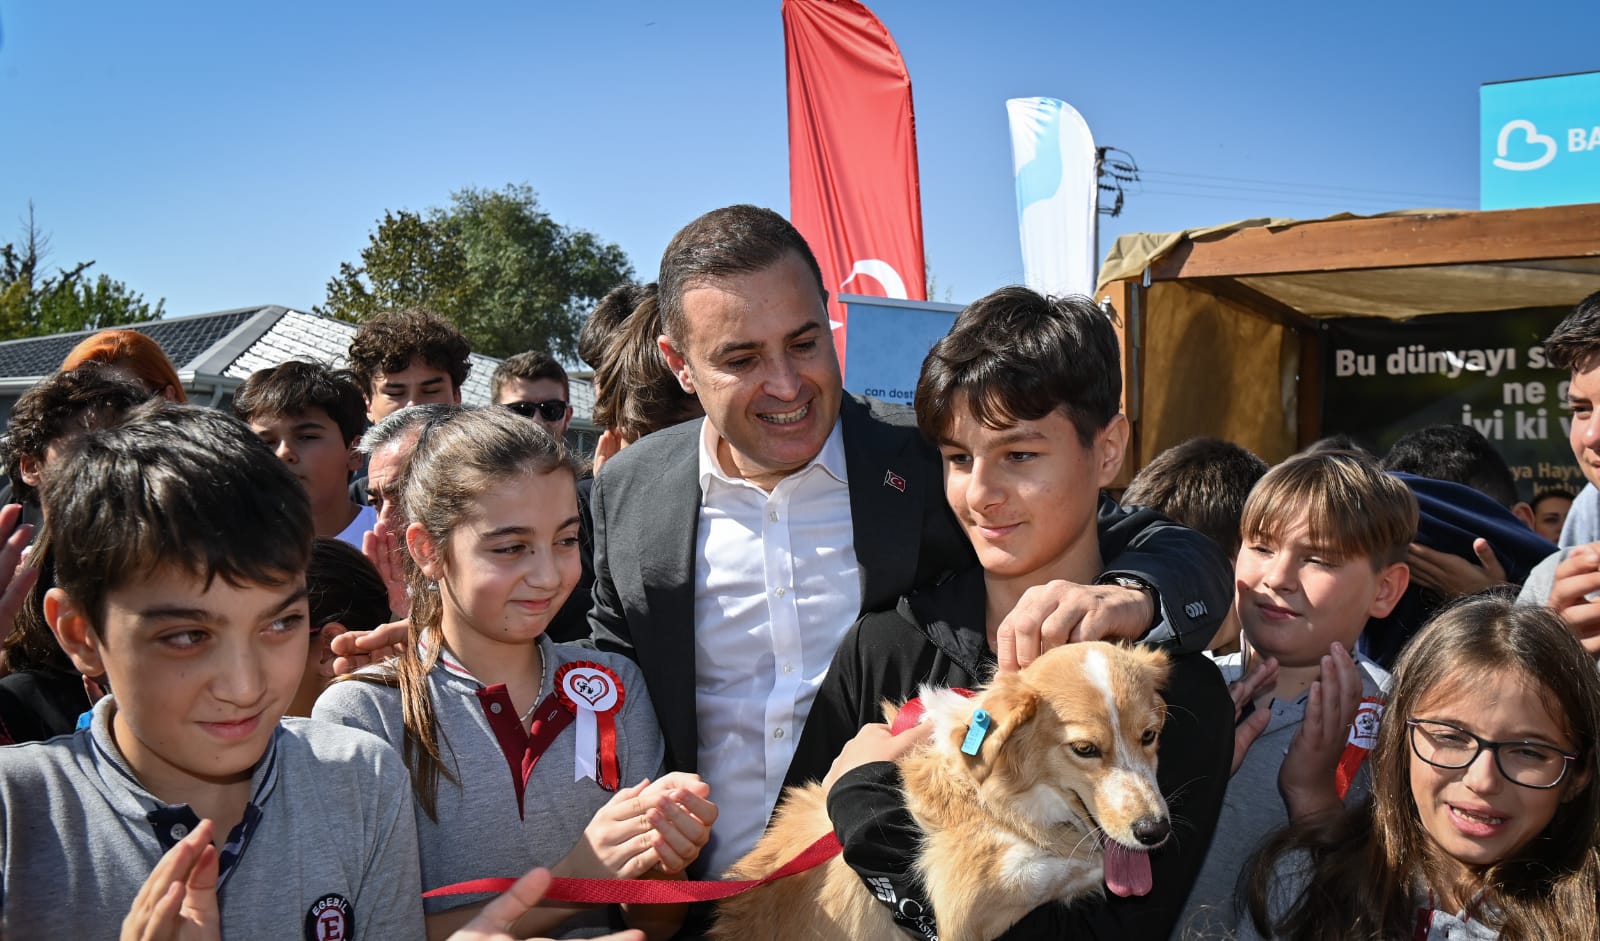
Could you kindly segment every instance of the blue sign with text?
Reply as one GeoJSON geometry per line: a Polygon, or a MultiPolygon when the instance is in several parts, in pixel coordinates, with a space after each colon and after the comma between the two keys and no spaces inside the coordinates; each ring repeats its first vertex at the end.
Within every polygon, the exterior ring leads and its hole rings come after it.
{"type": "Polygon", "coordinates": [[[844,294],[839,299],[846,304],[848,315],[848,347],[844,383],[848,391],[906,405],[912,404],[922,362],[931,346],[948,333],[961,306],[955,305],[844,294]]]}
{"type": "Polygon", "coordinates": [[[1600,71],[1486,85],[1480,86],[1480,208],[1486,210],[1600,202],[1600,71]]]}

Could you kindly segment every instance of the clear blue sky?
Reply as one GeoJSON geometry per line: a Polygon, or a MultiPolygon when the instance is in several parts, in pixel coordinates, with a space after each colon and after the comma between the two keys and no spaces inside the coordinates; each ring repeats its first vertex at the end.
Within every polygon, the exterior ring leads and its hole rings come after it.
{"type": "MultiPolygon", "coordinates": [[[[458,187],[529,183],[554,218],[621,244],[641,276],[651,277],[670,234],[701,211],[734,201],[788,208],[783,38],[778,0],[420,3],[401,2],[129,3],[124,0],[0,0],[0,242],[13,240],[31,199],[57,265],[87,259],[177,315],[269,302],[309,310],[342,260],[354,261],[383,210],[443,205],[458,187]]],[[[927,256],[940,299],[963,303],[1021,277],[1005,98],[1046,94],[1074,104],[1102,143],[1130,151],[1146,174],[1120,219],[1104,219],[1102,250],[1118,232],[1175,230],[1260,215],[1303,217],[1417,207],[1477,207],[1478,85],[1487,81],[1600,69],[1600,2],[1353,1],[1345,4],[876,0],[868,3],[900,44],[914,84],[927,256]]]]}

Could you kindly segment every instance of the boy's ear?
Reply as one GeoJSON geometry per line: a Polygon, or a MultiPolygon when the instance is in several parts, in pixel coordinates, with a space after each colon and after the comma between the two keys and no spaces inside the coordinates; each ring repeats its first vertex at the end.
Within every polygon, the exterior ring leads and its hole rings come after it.
{"type": "Polygon", "coordinates": [[[1129,436],[1129,423],[1123,414],[1117,413],[1096,436],[1094,444],[1094,458],[1096,462],[1097,488],[1107,487],[1114,481],[1122,468],[1129,436]]]}
{"type": "Polygon", "coordinates": [[[1511,507],[1510,512],[1530,530],[1536,530],[1536,516],[1532,508],[1528,503],[1519,501],[1511,507]]]}
{"type": "Polygon", "coordinates": [[[29,454],[22,454],[19,459],[19,475],[25,484],[35,488],[39,487],[41,478],[42,462],[38,456],[29,454]]]}
{"type": "Polygon", "coordinates": [[[85,676],[96,677],[105,673],[100,647],[101,641],[92,628],[88,618],[64,590],[51,587],[46,593],[43,600],[44,617],[59,645],[72,661],[76,669],[85,676]]]}
{"type": "Polygon", "coordinates": [[[360,470],[364,461],[365,456],[358,450],[359,446],[359,439],[349,443],[347,449],[347,471],[353,473],[360,470]]]}
{"type": "Polygon", "coordinates": [[[423,574],[432,581],[438,581],[443,575],[443,562],[438,544],[421,523],[412,522],[405,531],[405,540],[407,549],[423,574]]]}
{"type": "Polygon", "coordinates": [[[1409,584],[1409,566],[1402,562],[1387,566],[1378,572],[1378,591],[1368,612],[1369,617],[1383,617],[1388,615],[1398,603],[1409,584]]]}
{"type": "Polygon", "coordinates": [[[688,394],[692,395],[697,394],[694,385],[692,374],[688,367],[687,360],[676,348],[671,338],[664,333],[657,338],[658,347],[665,359],[670,369],[677,378],[682,389],[688,394]]]}

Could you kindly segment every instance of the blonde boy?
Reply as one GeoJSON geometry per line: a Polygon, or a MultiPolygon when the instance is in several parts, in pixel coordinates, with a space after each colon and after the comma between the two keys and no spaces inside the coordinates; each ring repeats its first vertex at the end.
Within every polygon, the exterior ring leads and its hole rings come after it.
{"type": "MultiPolygon", "coordinates": [[[[1408,585],[1407,549],[1417,530],[1418,506],[1408,487],[1356,452],[1326,451],[1296,456],[1269,471],[1250,492],[1241,523],[1242,542],[1235,568],[1235,610],[1242,627],[1244,651],[1217,660],[1227,680],[1239,680],[1253,661],[1277,660],[1276,681],[1259,690],[1253,708],[1271,712],[1263,732],[1246,752],[1226,792],[1217,831],[1180,925],[1204,933],[1209,925],[1225,923],[1230,916],[1239,870],[1265,837],[1289,821],[1278,785],[1283,756],[1306,716],[1309,698],[1333,700],[1335,687],[1353,688],[1359,678],[1362,698],[1381,698],[1389,675],[1375,663],[1351,651],[1369,618],[1388,615],[1408,585]]],[[[1365,791],[1359,782],[1345,798],[1353,802],[1365,791]]],[[[1344,747],[1341,740],[1330,758],[1337,762],[1344,747]]]]}

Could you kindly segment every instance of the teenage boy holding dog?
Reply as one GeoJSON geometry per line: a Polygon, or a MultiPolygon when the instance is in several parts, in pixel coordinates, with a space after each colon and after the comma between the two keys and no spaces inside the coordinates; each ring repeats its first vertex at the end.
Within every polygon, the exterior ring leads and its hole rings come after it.
{"type": "MultiPolygon", "coordinates": [[[[863,617],[846,635],[813,704],[789,777],[791,784],[818,778],[857,730],[880,720],[880,703],[913,698],[919,686],[977,686],[1032,659],[1002,648],[999,626],[1032,588],[1053,583],[1093,584],[1102,573],[1104,559],[1140,542],[1147,526],[1162,519],[1152,511],[1123,509],[1100,493],[1120,471],[1129,427],[1118,409],[1121,381],[1115,334],[1107,317],[1086,298],[1047,299],[1025,288],[1004,288],[970,305],[926,357],[916,392],[916,416],[921,433],[940,448],[947,501],[976,553],[979,566],[948,575],[929,588],[903,595],[895,609],[863,617]]],[[[1148,873],[1107,870],[1112,894],[1070,906],[1045,905],[1014,925],[1005,938],[1166,938],[1184,903],[1213,832],[1232,755],[1231,704],[1221,677],[1191,639],[1164,634],[1143,639],[1177,648],[1167,689],[1168,718],[1160,738],[1159,780],[1171,811],[1173,831],[1164,846],[1148,854],[1148,873]],[[1142,897],[1115,894],[1148,888],[1142,897]]],[[[838,775],[859,756],[885,757],[904,748],[912,735],[892,742],[882,725],[865,731],[835,766],[828,806],[847,859],[903,927],[922,937],[935,937],[932,913],[909,866],[919,834],[900,797],[897,768],[887,761],[872,761],[838,775]]],[[[1225,584],[1227,567],[1217,563],[1206,575],[1225,584]]]]}

